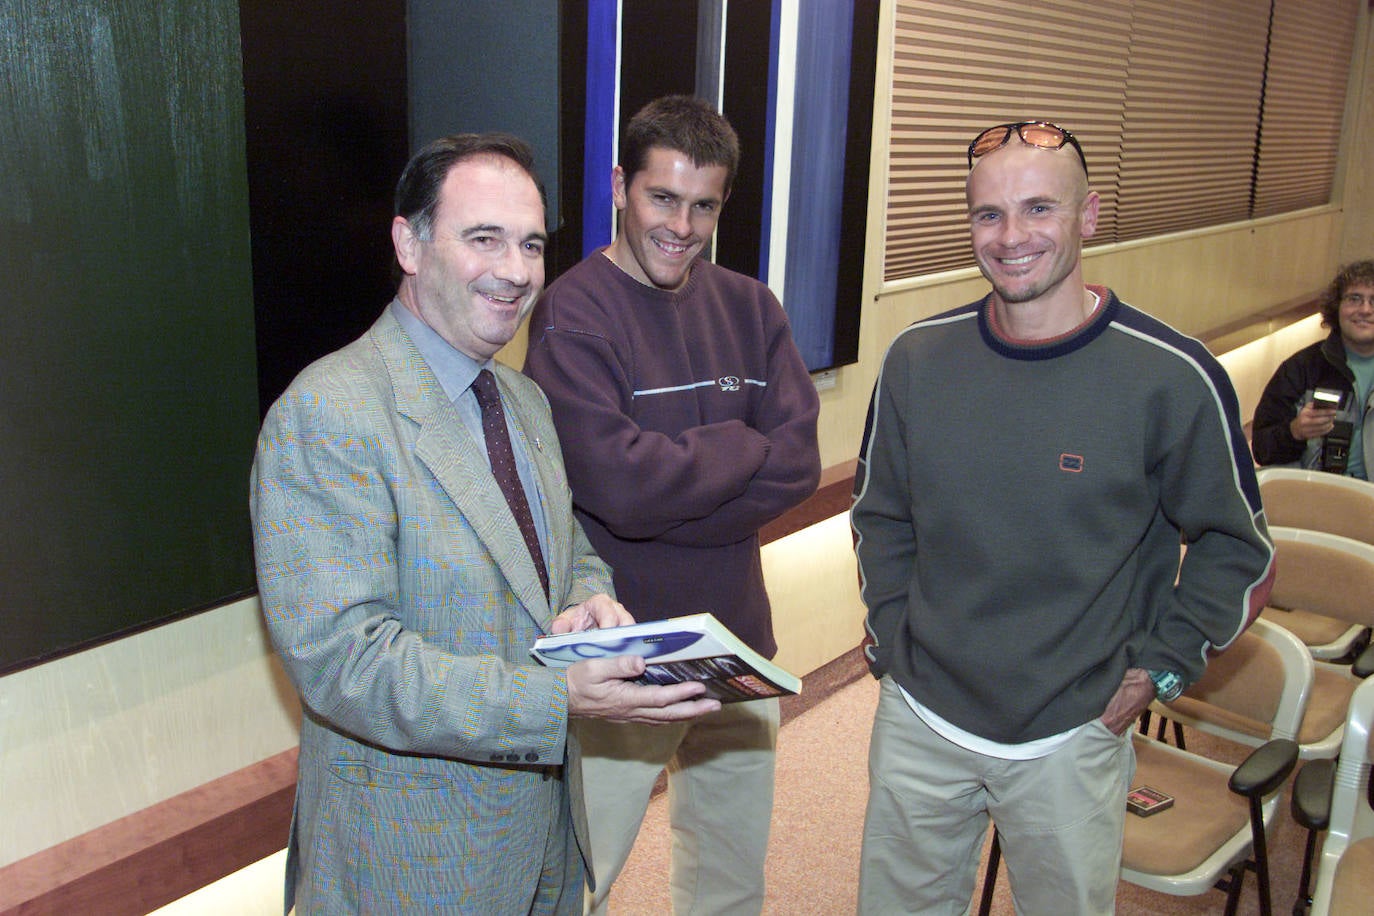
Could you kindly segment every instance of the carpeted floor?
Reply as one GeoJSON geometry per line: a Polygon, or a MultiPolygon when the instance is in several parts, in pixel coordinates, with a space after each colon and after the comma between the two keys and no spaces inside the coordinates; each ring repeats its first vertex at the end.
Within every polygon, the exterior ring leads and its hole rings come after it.
{"type": "MultiPolygon", "coordinates": [[[[865,672],[856,652],[807,677],[803,696],[785,702],[778,750],[776,799],[772,821],[764,913],[771,916],[837,916],[855,912],[860,838],[867,791],[866,761],[877,685],[865,672]]],[[[671,912],[667,886],[669,841],[664,795],[654,798],[632,855],[611,896],[611,911],[614,916],[654,916],[671,912]]],[[[1290,820],[1286,797],[1271,838],[1273,903],[1275,912],[1291,912],[1298,881],[1305,833],[1290,820]]],[[[1124,916],[1167,916],[1223,912],[1224,896],[1219,890],[1191,898],[1172,897],[1121,883],[1116,910],[1124,916]]],[[[1247,876],[1239,913],[1259,913],[1254,875],[1247,876]]],[[[1014,913],[1003,870],[993,911],[998,916],[1014,913]]],[[[1189,733],[1190,747],[1202,748],[1208,739],[1189,733]]],[[[1218,750],[1218,756],[1244,756],[1244,749],[1218,750]]]]}

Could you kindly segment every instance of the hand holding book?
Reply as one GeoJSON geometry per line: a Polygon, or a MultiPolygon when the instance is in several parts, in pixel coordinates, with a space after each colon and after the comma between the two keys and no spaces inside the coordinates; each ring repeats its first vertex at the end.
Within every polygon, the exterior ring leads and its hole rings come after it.
{"type": "Polygon", "coordinates": [[[563,667],[591,658],[638,657],[647,662],[643,674],[636,678],[639,683],[661,685],[688,682],[705,683],[708,696],[723,702],[737,702],[800,693],[801,680],[753,651],[710,614],[698,614],[666,620],[544,636],[530,649],[535,658],[548,666],[563,667]]]}
{"type": "MultiPolygon", "coordinates": [[[[567,696],[568,712],[570,716],[602,718],[613,721],[655,724],[687,720],[719,709],[719,701],[705,697],[702,688],[695,684],[687,683],[670,687],[649,686],[638,681],[644,670],[643,660],[632,656],[623,656],[569,668],[567,676],[567,696]]],[[[597,633],[633,624],[633,618],[621,604],[605,594],[599,594],[564,611],[550,623],[551,633],[575,637],[581,634],[597,633]]]]}

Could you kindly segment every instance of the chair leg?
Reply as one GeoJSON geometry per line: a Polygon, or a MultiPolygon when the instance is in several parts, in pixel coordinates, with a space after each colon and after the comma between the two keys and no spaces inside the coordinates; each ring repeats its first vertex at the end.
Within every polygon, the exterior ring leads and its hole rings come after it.
{"type": "Polygon", "coordinates": [[[1271,897],[1269,879],[1269,864],[1267,850],[1267,839],[1263,822],[1262,801],[1257,797],[1249,798],[1252,829],[1252,846],[1254,866],[1257,874],[1260,912],[1261,916],[1272,916],[1271,897]]]}
{"type": "MultiPolygon", "coordinates": [[[[1167,743],[1166,734],[1171,723],[1175,746],[1182,750],[1186,749],[1183,725],[1179,721],[1171,720],[1164,716],[1159,717],[1155,739],[1163,743],[1167,743]]],[[[1150,714],[1148,710],[1142,716],[1141,732],[1148,735],[1149,721],[1148,717],[1150,714]]]]}
{"type": "Polygon", "coordinates": [[[1246,869],[1245,863],[1239,863],[1230,870],[1228,879],[1225,885],[1227,893],[1227,899],[1225,911],[1225,916],[1236,916],[1237,911],[1243,885],[1243,880],[1246,869]]]}
{"type": "Polygon", "coordinates": [[[1317,842],[1318,831],[1310,828],[1307,833],[1304,854],[1297,893],[1293,909],[1293,916],[1304,916],[1310,907],[1312,902],[1310,890],[1312,868],[1317,842]]]}
{"type": "Polygon", "coordinates": [[[1000,861],[1000,842],[994,826],[993,840],[990,847],[988,861],[983,884],[978,912],[979,916],[989,916],[992,904],[1000,861]]]}

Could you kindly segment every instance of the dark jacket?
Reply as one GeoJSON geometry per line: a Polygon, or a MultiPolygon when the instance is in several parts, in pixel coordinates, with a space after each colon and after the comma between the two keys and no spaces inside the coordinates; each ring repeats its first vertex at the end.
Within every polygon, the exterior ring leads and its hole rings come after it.
{"type": "Polygon", "coordinates": [[[1364,438],[1366,461],[1373,455],[1374,429],[1367,418],[1373,413],[1357,401],[1353,373],[1347,365],[1345,351],[1339,331],[1334,328],[1327,338],[1299,350],[1280,365],[1266,386],[1255,412],[1252,433],[1252,448],[1256,462],[1261,465],[1296,464],[1306,468],[1320,469],[1324,437],[1303,441],[1292,437],[1290,423],[1302,406],[1311,400],[1315,388],[1331,388],[1345,393],[1344,405],[1337,419],[1349,421],[1364,438]]]}

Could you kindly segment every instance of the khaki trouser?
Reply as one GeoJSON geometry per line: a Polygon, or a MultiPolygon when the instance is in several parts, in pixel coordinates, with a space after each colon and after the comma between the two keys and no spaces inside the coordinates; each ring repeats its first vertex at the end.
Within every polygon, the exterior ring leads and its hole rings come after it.
{"type": "Polygon", "coordinates": [[[578,719],[576,725],[582,750],[583,782],[596,892],[587,896],[586,913],[605,914],[608,891],[627,860],[644,817],[654,782],[666,766],[668,773],[669,814],[673,829],[671,892],[675,915],[729,916],[761,913],[764,891],[764,867],[773,799],[775,749],[780,707],[775,699],[726,704],[721,710],[688,723],[650,726],[578,719]]]}
{"type": "Polygon", "coordinates": [[[1119,737],[1095,720],[1049,756],[1023,761],[1002,760],[968,751],[937,735],[913,712],[890,677],[883,679],[870,750],[870,789],[861,856],[859,907],[860,914],[961,914],[967,912],[972,897],[989,816],[997,824],[1017,912],[1029,916],[1087,916],[1113,912],[1120,866],[1126,795],[1136,764],[1129,734],[1119,737]]]}

